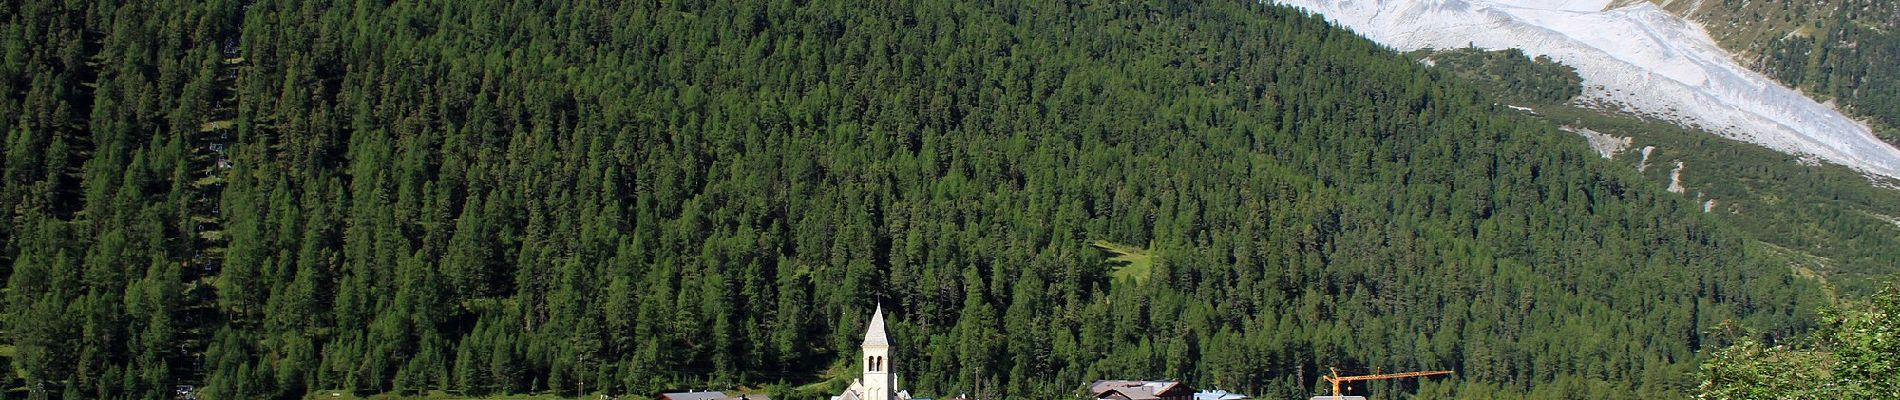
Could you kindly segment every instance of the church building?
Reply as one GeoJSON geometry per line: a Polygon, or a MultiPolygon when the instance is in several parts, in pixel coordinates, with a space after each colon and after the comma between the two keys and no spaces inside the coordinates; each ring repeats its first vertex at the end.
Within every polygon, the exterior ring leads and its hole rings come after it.
{"type": "Polygon", "coordinates": [[[895,389],[895,377],[892,371],[896,362],[891,359],[891,344],[885,329],[880,305],[875,312],[868,327],[861,347],[862,353],[860,360],[862,377],[856,380],[842,394],[829,398],[833,400],[912,400],[908,392],[895,389]]]}

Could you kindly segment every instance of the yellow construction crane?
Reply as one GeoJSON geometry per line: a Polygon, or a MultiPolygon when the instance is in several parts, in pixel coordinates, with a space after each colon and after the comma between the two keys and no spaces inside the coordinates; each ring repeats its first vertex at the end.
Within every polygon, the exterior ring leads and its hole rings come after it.
{"type": "Polygon", "coordinates": [[[1342,395],[1340,386],[1342,382],[1363,381],[1419,377],[1451,374],[1454,371],[1425,371],[1367,375],[1349,376],[1340,376],[1336,368],[1328,368],[1332,371],[1332,376],[1322,377],[1332,384],[1332,396],[1337,397],[1342,395]]]}

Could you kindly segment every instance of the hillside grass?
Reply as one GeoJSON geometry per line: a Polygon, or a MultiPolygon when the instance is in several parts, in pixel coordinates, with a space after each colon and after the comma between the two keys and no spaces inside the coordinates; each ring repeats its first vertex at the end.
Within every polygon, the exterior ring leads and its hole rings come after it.
{"type": "Polygon", "coordinates": [[[1105,240],[1094,240],[1090,245],[1111,254],[1110,260],[1122,264],[1110,272],[1114,282],[1122,282],[1131,280],[1138,284],[1145,284],[1152,273],[1155,256],[1147,249],[1130,245],[1116,243],[1105,240]]]}

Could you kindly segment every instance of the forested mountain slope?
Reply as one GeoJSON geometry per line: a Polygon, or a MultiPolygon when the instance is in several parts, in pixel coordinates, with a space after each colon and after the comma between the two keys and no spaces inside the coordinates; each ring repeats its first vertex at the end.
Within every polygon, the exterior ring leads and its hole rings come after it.
{"type": "MultiPolygon", "coordinates": [[[[1421,49],[1420,62],[1442,66],[1454,76],[1508,95],[1493,96],[1501,103],[1579,132],[1594,131],[1604,140],[1620,140],[1630,151],[1622,152],[1627,164],[1720,215],[1794,260],[1797,267],[1818,272],[1849,293],[1865,294],[1893,270],[1899,248],[1900,192],[1891,177],[1899,176],[1900,150],[1885,142],[1867,125],[1741,65],[1709,35],[1734,39],[1736,31],[1707,31],[1644,2],[1612,9],[1609,0],[1468,0],[1339,2],[1290,1],[1398,49],[1421,49]],[[1461,59],[1473,46],[1502,48],[1564,64],[1569,71],[1539,70],[1529,58],[1489,52],[1482,61],[1461,59]],[[1566,92],[1553,80],[1581,77],[1581,90],[1566,92]],[[1795,156],[1739,147],[1750,143],[1795,156]],[[1821,160],[1859,170],[1840,171],[1821,160]],[[1539,81],[1554,84],[1529,93],[1539,81]]],[[[1769,18],[1765,25],[1729,24],[1724,28],[1769,29],[1785,19],[1769,18]]],[[[1877,57],[1852,63],[1858,66],[1888,63],[1877,57]]],[[[1677,9],[1688,4],[1664,2],[1677,9]]]]}
{"type": "Polygon", "coordinates": [[[1247,2],[1062,2],[606,1],[219,2],[27,2],[3,4],[0,123],[7,130],[0,184],[6,325],[14,390],[67,398],[168,398],[175,384],[196,384],[207,399],[296,398],[309,391],[652,394],[669,388],[810,383],[852,349],[874,304],[886,307],[903,385],[922,396],[1061,397],[1098,378],[1172,378],[1274,398],[1313,394],[1325,369],[1457,369],[1449,380],[1374,386],[1382,392],[1549,398],[1686,397],[1705,329],[1733,319],[1775,338],[1809,327],[1816,288],[1690,203],[1594,155],[1580,141],[1381,47],[1293,10],[1247,2]],[[1156,257],[1146,278],[1116,281],[1095,239],[1139,247],[1156,257]]]}
{"type": "Polygon", "coordinates": [[[1582,1],[1523,0],[1460,0],[1340,2],[1303,0],[1281,0],[1285,4],[1309,9],[1383,44],[1402,50],[1469,47],[1522,49],[1528,54],[1548,57],[1575,68],[1584,81],[1584,91],[1577,103],[1596,109],[1670,121],[1683,126],[1825,162],[1849,166],[1883,180],[1900,179],[1900,149],[1882,140],[1865,124],[1740,64],[1701,28],[1648,3],[1606,10],[1610,0],[1582,1]]]}
{"type": "Polygon", "coordinates": [[[1465,80],[1527,116],[1544,119],[1590,139],[1600,155],[1625,165],[1650,181],[1680,190],[1676,195],[1702,204],[1704,211],[1762,241],[1765,249],[1782,255],[1794,269],[1823,278],[1847,300],[1871,294],[1900,266],[1900,198],[1900,190],[1871,184],[1862,172],[1839,166],[1801,162],[1796,157],[1743,142],[1721,138],[1709,132],[1683,128],[1667,122],[1650,120],[1579,106],[1572,100],[1581,93],[1578,75],[1568,67],[1545,58],[1530,58],[1517,49],[1489,51],[1468,48],[1407,53],[1452,77],[1465,80]]]}

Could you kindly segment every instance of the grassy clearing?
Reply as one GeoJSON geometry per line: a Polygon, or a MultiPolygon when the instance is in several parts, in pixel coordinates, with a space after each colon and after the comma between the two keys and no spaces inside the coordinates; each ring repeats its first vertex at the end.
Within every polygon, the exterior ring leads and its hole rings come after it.
{"type": "Polygon", "coordinates": [[[1114,255],[1109,260],[1124,264],[1111,272],[1112,278],[1117,282],[1133,279],[1138,284],[1143,284],[1148,280],[1153,270],[1154,256],[1149,250],[1138,247],[1110,242],[1106,240],[1094,240],[1090,245],[1114,255]]]}
{"type": "Polygon", "coordinates": [[[200,131],[205,132],[233,128],[235,124],[234,120],[227,119],[225,120],[210,121],[201,124],[200,131]]]}

